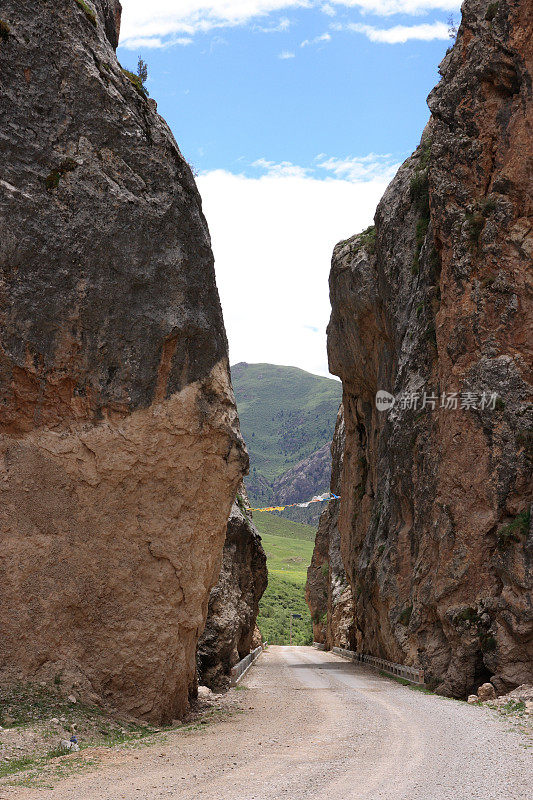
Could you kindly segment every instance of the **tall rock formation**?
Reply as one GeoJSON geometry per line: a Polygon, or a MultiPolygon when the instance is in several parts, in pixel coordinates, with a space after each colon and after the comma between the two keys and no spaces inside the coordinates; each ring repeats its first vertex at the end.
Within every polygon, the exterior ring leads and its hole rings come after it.
{"type": "Polygon", "coordinates": [[[211,591],[206,626],[198,645],[198,669],[199,681],[213,690],[228,689],[232,667],[250,653],[259,609],[259,602],[267,586],[268,581],[266,556],[261,543],[261,538],[245,508],[246,494],[242,486],[229,518],[224,546],[222,567],[217,584],[211,591]]]}
{"type": "Polygon", "coordinates": [[[112,0],[4,0],[0,13],[1,160],[0,165],[0,530],[0,676],[4,679],[42,680],[61,673],[83,693],[99,697],[128,712],[161,723],[181,714],[196,683],[196,644],[205,622],[209,593],[219,574],[228,515],[247,463],[229,377],[226,338],[215,280],[209,234],[192,174],[169,129],[135,77],[121,69],[115,57],[121,6],[112,0]]]}
{"type": "Polygon", "coordinates": [[[456,44],[440,65],[442,80],[427,99],[432,114],[417,150],[400,169],[377,208],[375,226],[335,247],[330,282],[332,309],[328,342],[331,371],[343,379],[346,434],[339,520],[342,556],[354,597],[357,649],[395,661],[423,666],[427,681],[444,694],[463,696],[488,678],[502,691],[533,680],[532,528],[531,523],[532,395],[531,262],[533,251],[530,166],[532,105],[532,9],[529,0],[466,1],[456,44]],[[376,391],[387,390],[396,400],[393,409],[376,410],[376,391]]]}
{"type": "MultiPolygon", "coordinates": [[[[308,568],[306,590],[306,600],[311,611],[314,641],[325,644],[330,648],[335,646],[351,649],[356,647],[354,623],[354,605],[352,589],[347,578],[340,550],[340,534],[338,523],[340,501],[331,501],[321,515],[319,522],[311,564],[308,568]]],[[[345,426],[343,408],[341,404],[337,418],[333,441],[331,446],[332,468],[330,491],[335,494],[340,494],[345,441],[345,426]]]]}

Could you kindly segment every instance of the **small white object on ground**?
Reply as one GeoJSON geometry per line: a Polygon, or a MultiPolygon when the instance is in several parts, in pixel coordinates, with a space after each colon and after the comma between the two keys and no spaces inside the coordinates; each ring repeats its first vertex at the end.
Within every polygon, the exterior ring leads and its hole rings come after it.
{"type": "Polygon", "coordinates": [[[77,700],[75,696],[73,695],[69,695],[68,697],[68,701],[71,703],[77,703],[77,700]]]}
{"type": "Polygon", "coordinates": [[[65,739],[61,739],[60,742],[60,747],[65,750],[68,750],[72,752],[78,752],[80,748],[78,744],[65,739]]]}

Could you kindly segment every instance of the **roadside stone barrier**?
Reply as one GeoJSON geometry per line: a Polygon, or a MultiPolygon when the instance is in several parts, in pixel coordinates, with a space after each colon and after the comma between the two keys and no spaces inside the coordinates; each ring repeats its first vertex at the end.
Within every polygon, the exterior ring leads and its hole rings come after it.
{"type": "Polygon", "coordinates": [[[252,651],[232,668],[231,673],[231,685],[234,686],[240,681],[248,670],[257,659],[263,651],[263,646],[260,645],[252,651]]]}
{"type": "Polygon", "coordinates": [[[424,685],[424,671],[420,668],[403,665],[388,661],[384,659],[361,653],[357,653],[343,648],[333,647],[331,651],[356,663],[364,663],[389,675],[402,678],[414,684],[420,685],[424,685]]]}
{"type": "Polygon", "coordinates": [[[313,642],[313,645],[316,649],[324,651],[326,650],[326,645],[322,643],[317,642],[313,642]]]}

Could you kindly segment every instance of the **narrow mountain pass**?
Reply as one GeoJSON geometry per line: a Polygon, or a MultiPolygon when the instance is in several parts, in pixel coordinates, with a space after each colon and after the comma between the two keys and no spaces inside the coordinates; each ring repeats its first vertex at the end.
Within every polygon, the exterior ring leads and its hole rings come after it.
{"type": "Polygon", "coordinates": [[[533,777],[532,758],[524,737],[489,710],[417,692],[330,654],[307,647],[271,647],[244,678],[243,712],[217,724],[193,732],[171,734],[163,741],[145,749],[121,752],[116,761],[95,772],[66,779],[52,791],[0,787],[0,798],[71,800],[74,796],[90,800],[177,798],[181,800],[263,800],[282,797],[297,800],[332,797],[342,800],[408,800],[527,800],[533,777]]]}

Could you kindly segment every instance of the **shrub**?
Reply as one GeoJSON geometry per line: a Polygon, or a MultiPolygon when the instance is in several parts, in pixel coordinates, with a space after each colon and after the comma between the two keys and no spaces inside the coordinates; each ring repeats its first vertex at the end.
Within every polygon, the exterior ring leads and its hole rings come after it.
{"type": "Polygon", "coordinates": [[[518,543],[520,540],[520,535],[526,536],[528,532],[530,523],[530,510],[525,510],[517,515],[512,522],[502,527],[497,533],[497,546],[500,551],[505,549],[513,542],[518,543]]]}
{"type": "Polygon", "coordinates": [[[413,604],[405,607],[402,611],[398,619],[400,624],[406,626],[409,624],[412,615],[413,609],[413,604]]]}
{"type": "Polygon", "coordinates": [[[134,73],[126,69],[121,67],[122,72],[139,94],[146,100],[148,93],[144,86],[140,77],[134,73]]]}
{"type": "Polygon", "coordinates": [[[66,173],[75,170],[78,165],[76,161],[70,157],[63,160],[58,168],[51,171],[45,180],[45,186],[48,192],[58,187],[61,177],[66,173]]]}
{"type": "Polygon", "coordinates": [[[58,187],[60,179],[60,173],[58,170],[54,170],[45,178],[45,184],[47,191],[51,191],[53,189],[58,187]]]}
{"type": "Polygon", "coordinates": [[[10,34],[10,28],[8,24],[4,21],[0,19],[0,39],[5,41],[6,40],[7,40],[10,34]]]}
{"type": "Polygon", "coordinates": [[[92,9],[82,0],[75,0],[78,6],[83,12],[86,17],[91,23],[95,27],[97,27],[97,19],[96,14],[93,9],[92,9]]]}
{"type": "Polygon", "coordinates": [[[456,614],[454,619],[456,623],[460,624],[465,622],[470,623],[476,622],[478,618],[477,611],[472,607],[466,607],[456,614]]]}
{"type": "Polygon", "coordinates": [[[497,643],[495,637],[490,634],[484,632],[480,632],[479,637],[481,648],[484,652],[492,652],[497,648],[497,643]]]}
{"type": "Polygon", "coordinates": [[[485,15],[485,20],[491,22],[495,17],[498,10],[499,2],[491,2],[487,8],[485,15]]]}
{"type": "Polygon", "coordinates": [[[429,182],[427,169],[425,170],[418,170],[411,179],[410,184],[410,193],[411,199],[419,212],[425,216],[429,216],[429,182]]]}
{"type": "Polygon", "coordinates": [[[369,253],[374,254],[376,247],[376,230],[374,225],[367,228],[360,236],[363,245],[369,253]]]}
{"type": "Polygon", "coordinates": [[[429,225],[429,213],[428,216],[421,216],[417,222],[415,232],[415,253],[413,257],[412,270],[412,274],[418,274],[420,265],[419,260],[420,255],[425,239],[429,225]]]}
{"type": "Polygon", "coordinates": [[[479,211],[474,211],[476,212],[466,214],[467,232],[470,243],[472,247],[478,247],[481,233],[485,224],[485,216],[479,211]]]}
{"type": "Polygon", "coordinates": [[[321,572],[323,576],[323,577],[328,578],[329,574],[329,565],[326,561],[321,567],[321,572]]]}
{"type": "Polygon", "coordinates": [[[374,254],[376,247],[376,230],[374,225],[367,227],[357,238],[352,253],[353,254],[357,253],[361,248],[365,248],[370,254],[374,254]]]}

